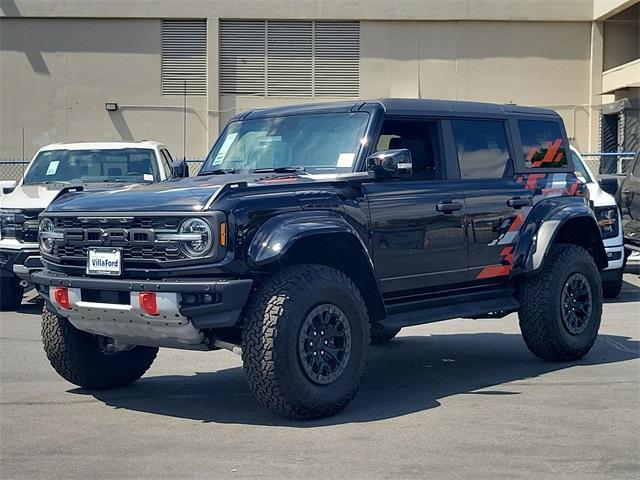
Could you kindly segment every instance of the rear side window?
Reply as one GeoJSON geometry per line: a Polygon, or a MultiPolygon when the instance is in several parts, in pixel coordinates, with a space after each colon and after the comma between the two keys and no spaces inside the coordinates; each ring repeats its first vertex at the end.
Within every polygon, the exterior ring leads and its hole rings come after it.
{"type": "Polygon", "coordinates": [[[452,123],[461,175],[461,179],[479,179],[500,178],[512,176],[513,170],[510,158],[504,122],[498,121],[474,120],[454,120],[452,123]]]}
{"type": "Polygon", "coordinates": [[[526,168],[561,168],[567,166],[567,147],[564,142],[562,133],[558,122],[552,121],[526,120],[519,120],[519,127],[526,168]]]}

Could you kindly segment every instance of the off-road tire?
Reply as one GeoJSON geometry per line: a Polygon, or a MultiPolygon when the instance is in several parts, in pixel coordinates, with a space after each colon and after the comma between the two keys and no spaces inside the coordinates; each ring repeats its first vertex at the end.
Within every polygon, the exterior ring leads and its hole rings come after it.
{"type": "Polygon", "coordinates": [[[292,419],[316,419],[333,415],[344,409],[356,395],[367,365],[370,339],[370,325],[366,306],[358,289],[349,278],[339,271],[325,266],[308,264],[286,268],[270,277],[252,297],[245,319],[242,342],[242,357],[250,388],[253,394],[262,405],[273,413],[292,419]],[[306,375],[298,354],[298,343],[304,318],[314,307],[327,303],[335,305],[344,312],[351,330],[351,349],[349,358],[340,377],[331,383],[322,385],[315,383],[306,375]]]}
{"type": "Polygon", "coordinates": [[[58,374],[66,380],[81,387],[91,390],[107,390],[126,386],[136,381],[146,372],[153,362],[158,352],[158,348],[141,346],[137,346],[128,350],[107,354],[100,351],[96,336],[77,329],[65,318],[49,311],[45,308],[42,315],[42,338],[45,352],[51,364],[58,374]]]}
{"type": "Polygon", "coordinates": [[[525,342],[531,352],[543,359],[555,361],[570,361],[582,358],[591,348],[596,339],[600,324],[602,309],[602,291],[599,271],[591,255],[584,248],[569,244],[556,244],[551,247],[541,271],[529,277],[525,277],[520,285],[518,294],[521,305],[518,315],[521,331],[525,342]],[[590,316],[586,322],[584,331],[576,335],[571,334],[564,325],[561,312],[561,297],[566,280],[575,273],[580,273],[588,280],[592,303],[590,316]]]}
{"type": "Polygon", "coordinates": [[[380,345],[387,344],[397,336],[401,329],[399,328],[392,329],[386,328],[379,326],[373,325],[371,328],[371,345],[380,345]]]}
{"type": "Polygon", "coordinates": [[[618,296],[622,288],[623,282],[623,269],[621,269],[618,275],[615,280],[605,281],[602,282],[603,296],[606,298],[614,298],[618,296]]]}
{"type": "Polygon", "coordinates": [[[19,281],[17,278],[6,276],[8,277],[0,277],[0,311],[7,311],[14,310],[21,304],[24,293],[24,288],[19,285],[19,281]]]}

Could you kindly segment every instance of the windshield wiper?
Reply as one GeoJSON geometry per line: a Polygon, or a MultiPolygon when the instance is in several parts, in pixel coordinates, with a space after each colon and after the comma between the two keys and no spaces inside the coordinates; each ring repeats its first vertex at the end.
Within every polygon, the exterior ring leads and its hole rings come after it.
{"type": "Polygon", "coordinates": [[[228,168],[229,169],[219,168],[221,169],[217,169],[201,172],[199,172],[197,176],[212,175],[233,174],[237,173],[236,169],[232,169],[228,168]]]}
{"type": "Polygon", "coordinates": [[[60,184],[67,185],[73,183],[68,181],[54,180],[45,180],[47,181],[38,182],[36,183],[43,184],[60,184]]]}
{"type": "Polygon", "coordinates": [[[253,173],[268,173],[272,172],[279,173],[302,173],[307,172],[303,166],[282,166],[284,167],[262,168],[253,169],[253,173]]]}

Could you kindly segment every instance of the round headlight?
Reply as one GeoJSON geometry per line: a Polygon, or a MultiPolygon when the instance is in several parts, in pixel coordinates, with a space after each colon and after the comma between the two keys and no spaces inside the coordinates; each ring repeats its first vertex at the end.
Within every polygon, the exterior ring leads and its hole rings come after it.
{"type": "Polygon", "coordinates": [[[202,219],[198,218],[190,218],[183,221],[179,229],[179,234],[186,238],[188,236],[194,239],[183,239],[179,241],[179,245],[185,254],[191,257],[200,257],[206,255],[211,249],[213,242],[213,237],[210,225],[202,219]]]}
{"type": "Polygon", "coordinates": [[[53,250],[54,242],[53,238],[47,237],[46,234],[43,238],[43,233],[54,233],[54,225],[52,221],[48,218],[43,218],[39,224],[39,243],[42,250],[46,253],[51,253],[53,250]]]}

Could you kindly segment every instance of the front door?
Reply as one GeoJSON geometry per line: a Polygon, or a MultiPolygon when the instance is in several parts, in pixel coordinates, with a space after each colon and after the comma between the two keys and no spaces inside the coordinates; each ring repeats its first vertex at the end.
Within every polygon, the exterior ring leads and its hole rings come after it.
{"type": "Polygon", "coordinates": [[[403,179],[373,180],[363,185],[369,208],[371,225],[370,230],[376,272],[384,295],[388,297],[399,291],[420,293],[446,289],[465,281],[467,265],[467,252],[463,227],[464,203],[460,181],[456,179],[449,181],[446,174],[440,121],[432,120],[401,118],[386,118],[377,146],[378,151],[390,149],[406,148],[411,152],[414,172],[411,178],[403,179]]]}

